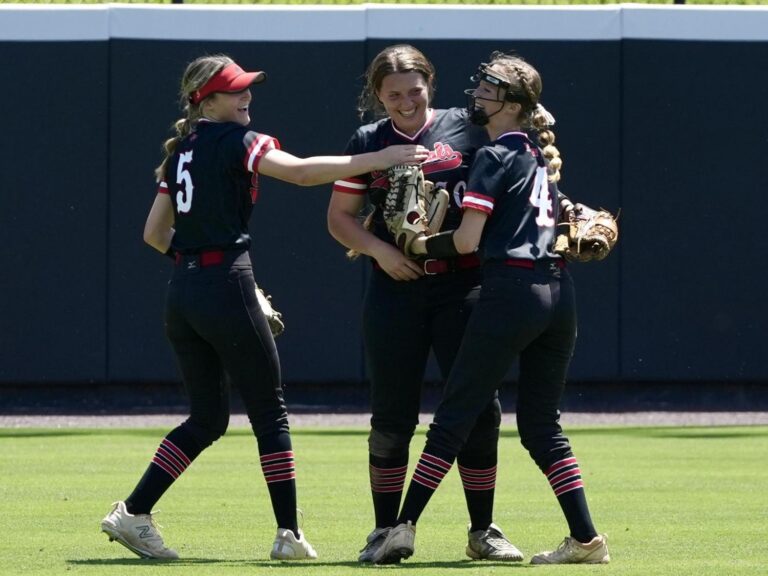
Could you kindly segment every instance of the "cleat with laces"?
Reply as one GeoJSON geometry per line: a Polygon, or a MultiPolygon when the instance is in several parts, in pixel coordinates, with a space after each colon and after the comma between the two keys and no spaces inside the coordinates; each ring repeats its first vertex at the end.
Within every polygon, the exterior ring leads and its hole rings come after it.
{"type": "Polygon", "coordinates": [[[373,563],[378,564],[394,564],[400,562],[401,559],[406,559],[413,555],[414,551],[415,532],[415,528],[409,520],[408,522],[399,524],[390,530],[384,541],[373,556],[373,563]]]}
{"type": "Polygon", "coordinates": [[[108,535],[110,541],[116,541],[124,546],[134,553],[143,558],[164,559],[179,559],[178,554],[173,550],[166,547],[151,514],[139,514],[133,515],[128,513],[124,502],[120,501],[115,503],[112,511],[101,522],[101,530],[108,535]]]}
{"type": "Polygon", "coordinates": [[[374,557],[379,548],[380,548],[391,530],[391,527],[385,527],[381,528],[375,528],[368,536],[366,540],[366,544],[364,548],[360,550],[358,561],[364,563],[369,563],[373,562],[374,557]]]}
{"type": "Polygon", "coordinates": [[[298,539],[294,534],[293,531],[288,529],[278,528],[271,552],[269,557],[274,560],[308,560],[317,559],[317,554],[313,547],[304,537],[303,533],[300,530],[298,539]]]}
{"type": "Polygon", "coordinates": [[[482,559],[504,561],[519,561],[523,560],[524,556],[507,538],[496,524],[492,523],[487,530],[469,531],[471,524],[468,530],[468,543],[466,549],[466,554],[471,558],[477,560],[482,559]]]}
{"type": "Polygon", "coordinates": [[[569,536],[565,538],[558,548],[554,551],[547,551],[534,555],[531,560],[531,564],[573,564],[577,563],[590,564],[606,564],[610,562],[610,556],[608,551],[606,535],[598,535],[587,543],[581,543],[569,536]]]}

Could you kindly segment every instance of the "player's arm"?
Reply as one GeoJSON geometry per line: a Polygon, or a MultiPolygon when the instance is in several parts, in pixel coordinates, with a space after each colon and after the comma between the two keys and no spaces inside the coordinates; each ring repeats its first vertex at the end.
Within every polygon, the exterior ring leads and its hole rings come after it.
{"type": "Polygon", "coordinates": [[[312,186],[331,182],[348,177],[388,168],[398,164],[416,164],[426,159],[429,151],[420,145],[407,144],[391,146],[378,151],[349,156],[319,156],[300,158],[276,148],[266,151],[260,161],[258,168],[259,173],[302,186],[312,186]]]}
{"type": "Polygon", "coordinates": [[[410,250],[414,253],[439,258],[446,258],[462,254],[469,254],[475,252],[479,246],[480,241],[488,216],[487,212],[466,208],[463,214],[460,226],[457,229],[429,236],[423,236],[414,240],[410,250]]]}
{"type": "Polygon", "coordinates": [[[424,274],[423,270],[394,246],[385,242],[366,229],[357,217],[364,204],[364,196],[334,191],[330,199],[327,216],[328,231],[341,244],[357,252],[374,258],[384,271],[395,280],[413,280],[424,274]]]}
{"type": "Polygon", "coordinates": [[[168,193],[158,193],[156,196],[147,218],[144,229],[143,238],[145,242],[157,250],[162,253],[166,253],[169,249],[171,245],[171,241],[175,231],[173,227],[174,219],[174,214],[172,202],[168,193]]]}

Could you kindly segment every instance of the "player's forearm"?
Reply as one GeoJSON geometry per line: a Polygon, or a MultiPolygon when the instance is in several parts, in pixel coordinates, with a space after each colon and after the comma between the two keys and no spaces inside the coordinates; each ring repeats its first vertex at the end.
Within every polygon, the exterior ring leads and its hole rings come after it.
{"type": "Polygon", "coordinates": [[[378,250],[388,245],[362,226],[358,218],[350,214],[339,212],[329,212],[328,217],[328,229],[330,234],[342,245],[358,253],[367,255],[375,258],[375,255],[378,250]]]}

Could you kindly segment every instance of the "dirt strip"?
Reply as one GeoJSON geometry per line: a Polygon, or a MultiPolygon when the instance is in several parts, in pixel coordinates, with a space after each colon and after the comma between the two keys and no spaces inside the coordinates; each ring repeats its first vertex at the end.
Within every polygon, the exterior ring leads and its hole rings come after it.
{"type": "MultiPolygon", "coordinates": [[[[748,425],[768,425],[768,412],[623,412],[601,413],[563,412],[561,420],[562,425],[593,426],[717,426],[748,425]]],[[[171,427],[184,420],[185,416],[177,414],[148,414],[144,415],[0,415],[0,428],[110,428],[171,427]]],[[[289,416],[292,428],[311,427],[335,427],[368,426],[370,415],[365,413],[296,413],[289,416]]],[[[233,414],[230,423],[230,427],[248,427],[248,421],[244,414],[233,414]]],[[[514,426],[514,414],[504,414],[503,425],[514,426]]],[[[428,424],[431,420],[431,414],[420,414],[420,424],[428,424]]]]}

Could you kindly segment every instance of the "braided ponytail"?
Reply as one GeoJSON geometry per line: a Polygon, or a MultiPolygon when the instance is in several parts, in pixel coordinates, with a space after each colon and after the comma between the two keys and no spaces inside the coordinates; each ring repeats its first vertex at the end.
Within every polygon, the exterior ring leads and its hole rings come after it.
{"type": "Polygon", "coordinates": [[[542,89],[542,83],[538,71],[526,61],[519,57],[506,54],[502,52],[494,52],[491,56],[490,65],[497,65],[503,69],[510,84],[509,92],[522,97],[520,116],[520,126],[527,131],[535,131],[544,156],[547,161],[550,182],[558,182],[561,177],[562,160],[558,148],[554,146],[555,140],[555,135],[551,127],[554,123],[554,119],[539,102],[542,89]]]}

